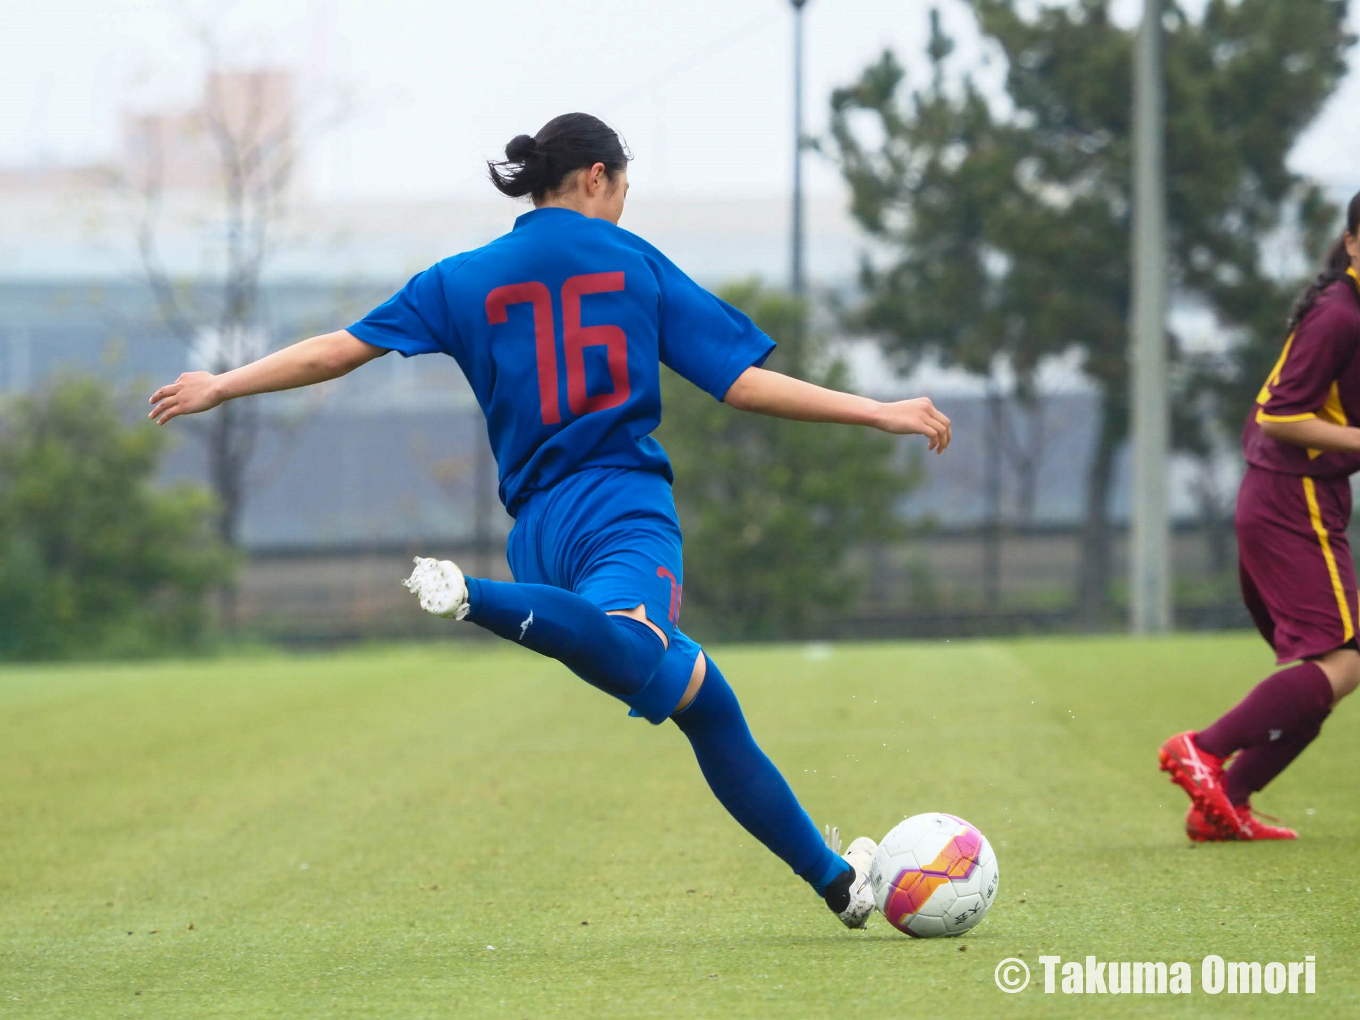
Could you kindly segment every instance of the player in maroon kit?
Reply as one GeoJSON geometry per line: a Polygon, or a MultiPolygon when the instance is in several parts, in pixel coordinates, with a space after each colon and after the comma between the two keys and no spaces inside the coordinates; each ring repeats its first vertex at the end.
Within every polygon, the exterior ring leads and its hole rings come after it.
{"type": "Polygon", "coordinates": [[[1330,251],[1323,271],[1294,304],[1282,353],[1261,390],[1243,431],[1246,466],[1236,508],[1241,584],[1247,608],[1281,665],[1292,663],[1258,684],[1241,702],[1209,727],[1172,736],[1159,750],[1160,766],[1193,800],[1185,827],[1195,840],[1296,839],[1294,830],[1266,823],[1252,813],[1248,799],[1285,769],[1315,737],[1334,706],[1360,684],[1360,652],[1356,635],[1360,620],[1356,578],[1346,532],[1351,513],[1350,475],[1360,470],[1360,199],[1358,192],[1348,204],[1346,230],[1330,251]]]}

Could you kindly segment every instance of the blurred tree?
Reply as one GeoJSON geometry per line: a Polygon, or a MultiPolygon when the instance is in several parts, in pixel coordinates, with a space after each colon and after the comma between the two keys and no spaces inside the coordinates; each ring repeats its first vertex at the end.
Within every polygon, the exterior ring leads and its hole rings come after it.
{"type": "MultiPolygon", "coordinates": [[[[929,83],[908,93],[902,64],[888,51],[851,86],[834,92],[829,146],[852,189],[854,214],[885,257],[865,260],[861,276],[867,299],[859,317],[905,365],[926,354],[980,374],[989,374],[999,356],[1009,363],[1025,392],[1043,359],[1075,349],[1101,397],[1102,413],[1087,477],[1078,606],[1089,623],[1105,616],[1111,575],[1108,506],[1116,453],[1126,437],[1131,179],[1131,31],[1112,23],[1111,0],[1081,0],[1061,6],[1019,4],[1011,0],[969,0],[982,32],[1006,56],[1005,108],[985,97],[969,73],[951,82],[945,68],[954,46],[932,14],[929,83]]],[[[1195,18],[1177,3],[1167,5],[1165,42],[1170,276],[1175,292],[1200,298],[1239,336],[1236,371],[1220,370],[1215,377],[1228,387],[1257,387],[1277,346],[1292,284],[1273,279],[1264,254],[1267,241],[1294,247],[1330,217],[1318,188],[1289,171],[1284,159],[1344,74],[1346,0],[1208,0],[1195,18]]],[[[1178,398],[1174,433],[1182,447],[1203,447],[1202,405],[1178,398]]],[[[1181,359],[1174,382],[1183,390],[1205,380],[1181,359]]]]}
{"type": "MultiPolygon", "coordinates": [[[[898,535],[893,506],[913,485],[917,472],[901,467],[900,448],[892,438],[864,430],[786,421],[733,411],[669,372],[663,379],[663,425],[657,434],[675,465],[677,506],[686,537],[685,616],[710,634],[731,639],[803,635],[817,616],[840,610],[854,594],[858,583],[847,563],[851,551],[898,535]]],[[[834,388],[845,389],[851,384],[845,362],[829,356],[820,337],[805,327],[805,304],[789,295],[749,282],[725,287],[720,296],[745,312],[779,344],[768,367],[834,388]]]]}
{"type": "Polygon", "coordinates": [[[190,485],[156,490],[150,482],[169,435],[142,422],[129,425],[120,418],[119,401],[95,379],[57,378],[45,394],[10,402],[0,415],[0,658],[52,658],[91,655],[130,655],[189,646],[202,636],[205,624],[205,591],[229,577],[231,560],[214,534],[212,497],[190,485]]]}
{"type": "MultiPolygon", "coordinates": [[[[137,196],[141,207],[135,235],[142,271],[162,319],[189,352],[193,367],[220,373],[265,355],[273,344],[261,321],[261,281],[288,205],[297,154],[290,78],[274,71],[233,72],[226,69],[215,30],[204,26],[197,32],[208,70],[202,101],[178,116],[147,116],[138,121],[141,163],[124,168],[113,183],[137,196]],[[160,253],[168,193],[194,186],[203,193],[218,196],[202,259],[210,268],[194,281],[166,265],[160,253]]],[[[225,544],[236,546],[249,486],[247,472],[261,432],[260,405],[256,400],[228,403],[193,429],[205,440],[209,475],[217,500],[218,533],[225,544]]]]}
{"type": "MultiPolygon", "coordinates": [[[[109,171],[109,184],[137,201],[135,238],[141,271],[163,322],[188,351],[190,367],[220,373],[262,357],[275,347],[263,305],[262,281],[272,259],[286,246],[298,162],[308,144],[349,117],[351,104],[347,96],[308,92],[305,107],[295,97],[295,78],[287,71],[268,68],[242,69],[243,55],[260,43],[231,38],[218,23],[189,20],[206,74],[202,98],[186,110],[130,118],[133,144],[127,165],[109,171]],[[174,246],[165,242],[166,221],[183,233],[186,214],[204,240],[195,264],[167,265],[162,248],[174,246]]],[[[261,401],[233,401],[222,406],[201,422],[185,423],[189,433],[204,441],[209,479],[215,496],[217,532],[224,544],[236,549],[248,496],[261,483],[251,470],[264,424],[261,401]]],[[[224,618],[235,623],[235,591],[229,587],[223,591],[224,618]]]]}

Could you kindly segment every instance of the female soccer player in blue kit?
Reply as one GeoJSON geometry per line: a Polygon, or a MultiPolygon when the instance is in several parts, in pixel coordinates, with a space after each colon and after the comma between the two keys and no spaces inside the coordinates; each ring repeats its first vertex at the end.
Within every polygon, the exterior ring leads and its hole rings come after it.
{"type": "Polygon", "coordinates": [[[229,373],[190,372],[152,394],[150,417],[160,424],[250,394],[300,387],[334,378],[394,349],[405,356],[441,352],[457,360],[484,411],[499,470],[501,499],[516,521],[507,546],[514,584],[467,577],[451,562],[420,558],[406,584],[430,613],[468,621],[555,659],[656,725],[671,718],[688,739],[714,795],[742,826],[808,882],[847,926],[862,928],[875,903],[867,878],[876,845],[862,836],[842,856],[834,829],[824,839],[776,768],[754,742],[733,691],[712,659],[677,627],[683,586],[682,541],[671,491],[672,473],[665,453],[651,435],[661,420],[659,365],[666,365],[719,400],[741,410],[804,421],[868,425],[890,433],[926,435],[931,449],[942,453],[951,440],[950,423],[926,398],[887,403],[826,389],[760,368],[775,345],[746,316],[699,287],[650,244],[618,227],[627,191],[626,154],[614,130],[592,116],[573,112],[553,119],[533,137],[519,135],[506,146],[506,160],[488,165],[493,183],[506,196],[532,196],[534,209],[517,218],[511,231],[481,248],[447,258],[412,278],[400,292],[347,329],[308,339],[229,373]]]}

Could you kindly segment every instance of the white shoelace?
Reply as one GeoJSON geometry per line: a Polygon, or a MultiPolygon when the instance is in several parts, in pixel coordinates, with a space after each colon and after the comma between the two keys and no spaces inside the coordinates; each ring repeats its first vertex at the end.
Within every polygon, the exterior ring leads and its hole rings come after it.
{"type": "Polygon", "coordinates": [[[838,828],[827,824],[825,827],[824,840],[827,847],[835,854],[841,855],[841,841],[838,828]]]}

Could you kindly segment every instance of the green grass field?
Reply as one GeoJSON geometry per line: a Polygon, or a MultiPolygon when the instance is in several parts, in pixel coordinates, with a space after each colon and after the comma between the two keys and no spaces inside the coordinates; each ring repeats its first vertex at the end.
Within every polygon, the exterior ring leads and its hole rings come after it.
{"type": "Polygon", "coordinates": [[[942,809],[971,819],[993,842],[1002,868],[998,900],[986,922],[963,939],[908,941],[876,916],[865,933],[844,931],[810,892],[730,821],[709,794],[678,730],[647,726],[552,663],[518,650],[471,642],[316,657],[263,657],[132,666],[12,667],[0,672],[0,1018],[207,1017],[927,1017],[1360,1016],[1356,870],[1360,720],[1340,710],[1316,745],[1258,803],[1303,830],[1298,844],[1190,846],[1180,829],[1186,799],[1155,770],[1155,745],[1172,730],[1206,722],[1270,667],[1259,639],[1231,635],[1137,642],[1109,639],[729,649],[714,655],[741,696],[752,727],[815,818],[878,837],[905,814],[942,809]],[[992,977],[1002,957],[1081,959],[1191,961],[1197,990],[1187,997],[1002,995],[992,977]],[[1209,996],[1199,989],[1199,960],[1207,954],[1266,962],[1316,957],[1316,996],[1209,996]]]}

